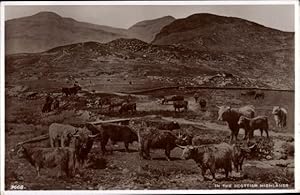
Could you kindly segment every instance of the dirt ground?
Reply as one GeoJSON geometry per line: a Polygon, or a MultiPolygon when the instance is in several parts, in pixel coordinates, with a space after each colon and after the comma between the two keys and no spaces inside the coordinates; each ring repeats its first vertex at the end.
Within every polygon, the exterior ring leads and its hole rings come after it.
{"type": "MultiPolygon", "coordinates": [[[[41,108],[44,102],[44,96],[31,100],[27,100],[22,96],[6,95],[5,181],[5,186],[8,191],[15,185],[20,185],[29,190],[60,190],[64,189],[83,190],[154,189],[234,189],[294,188],[294,182],[294,92],[286,92],[266,91],[264,100],[256,100],[252,97],[241,97],[241,90],[200,90],[201,96],[209,102],[206,111],[201,111],[199,106],[192,97],[195,91],[183,90],[162,90],[133,96],[137,104],[137,113],[120,115],[117,111],[111,112],[104,108],[87,107],[84,94],[80,93],[77,98],[71,100],[78,103],[58,113],[41,113],[41,108]],[[152,160],[145,160],[140,158],[138,154],[138,143],[134,142],[130,147],[131,153],[125,152],[123,142],[116,145],[108,144],[107,148],[112,149],[114,153],[103,156],[100,150],[100,142],[96,141],[89,156],[89,162],[97,162],[106,166],[100,168],[86,167],[81,173],[72,178],[56,178],[56,170],[42,169],[41,178],[36,178],[36,171],[26,160],[17,158],[16,153],[16,144],[27,139],[48,133],[48,126],[54,122],[73,124],[78,124],[101,119],[123,118],[147,116],[154,116],[159,117],[163,120],[174,120],[178,122],[182,129],[191,129],[194,135],[201,135],[213,140],[220,140],[229,142],[230,132],[226,124],[217,120],[217,106],[226,105],[237,107],[248,104],[255,105],[256,115],[265,115],[269,117],[270,131],[270,139],[261,138],[259,132],[255,132],[255,140],[271,147],[268,154],[250,156],[244,163],[243,171],[239,173],[233,171],[230,178],[225,180],[223,171],[217,172],[217,181],[203,180],[200,169],[193,160],[181,160],[182,149],[176,147],[171,153],[172,161],[166,161],[163,150],[151,150],[152,160]],[[190,104],[187,112],[175,113],[171,104],[164,105],[160,104],[161,96],[183,94],[190,104]],[[283,129],[278,129],[271,114],[274,105],[279,105],[288,109],[288,126],[283,129]],[[291,145],[290,149],[282,149],[286,145],[291,145]]],[[[33,143],[28,145],[50,147],[47,139],[39,143],[33,143]]],[[[244,130],[240,130],[239,139],[243,137],[244,130]]],[[[206,176],[211,177],[208,171],[206,176]]]]}

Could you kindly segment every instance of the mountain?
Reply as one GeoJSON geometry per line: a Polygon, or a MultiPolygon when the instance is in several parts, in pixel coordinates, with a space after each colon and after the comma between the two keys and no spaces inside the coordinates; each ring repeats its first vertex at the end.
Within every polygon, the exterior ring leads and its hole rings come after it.
{"type": "Polygon", "coordinates": [[[166,26],[158,33],[152,43],[160,45],[177,45],[189,48],[192,48],[200,50],[225,51],[261,51],[293,48],[294,34],[289,32],[284,32],[266,27],[259,24],[242,19],[233,17],[227,17],[204,13],[199,14],[195,14],[183,19],[178,19],[166,26]]]}
{"type": "Polygon", "coordinates": [[[155,38],[155,35],[159,33],[163,27],[169,24],[175,20],[175,18],[171,16],[167,16],[159,18],[152,20],[147,20],[139,22],[132,26],[128,29],[128,32],[130,36],[141,40],[149,43],[150,42],[155,38]]]}
{"type": "Polygon", "coordinates": [[[107,42],[122,37],[126,37],[126,30],[110,27],[91,24],[83,22],[79,22],[70,18],[64,18],[52,12],[41,12],[31,16],[6,21],[6,32],[5,36],[6,42],[6,52],[9,53],[34,52],[40,52],[57,46],[86,41],[92,41],[107,42]]]}
{"type": "Polygon", "coordinates": [[[5,21],[5,28],[6,52],[7,54],[18,53],[26,53],[41,52],[55,47],[74,43],[92,41],[104,43],[120,38],[137,38],[149,42],[154,38],[156,33],[158,33],[163,26],[168,24],[175,19],[169,16],[153,20],[142,21],[134,25],[128,29],[116,28],[108,26],[91,24],[89,23],[77,21],[71,18],[62,17],[55,13],[51,12],[41,12],[31,16],[5,21]]]}

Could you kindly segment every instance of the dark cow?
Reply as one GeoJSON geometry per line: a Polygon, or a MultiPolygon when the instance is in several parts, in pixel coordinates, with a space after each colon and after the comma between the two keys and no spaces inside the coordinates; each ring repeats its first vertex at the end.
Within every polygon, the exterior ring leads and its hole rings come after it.
{"type": "Polygon", "coordinates": [[[188,108],[188,101],[174,101],[173,104],[173,106],[176,113],[177,109],[179,113],[180,112],[180,108],[184,108],[187,112],[188,108]]]}
{"type": "Polygon", "coordinates": [[[150,155],[150,149],[164,149],[165,151],[166,158],[169,162],[171,160],[170,156],[171,150],[173,150],[177,145],[178,144],[184,144],[181,142],[188,138],[186,137],[176,136],[176,134],[171,131],[165,130],[159,130],[152,128],[147,128],[147,130],[141,133],[140,133],[139,137],[140,151],[140,156],[143,158],[148,159],[152,159],[150,155]]]}
{"type": "Polygon", "coordinates": [[[199,103],[201,110],[205,110],[207,103],[205,99],[201,99],[200,98],[199,103]]]}
{"type": "Polygon", "coordinates": [[[226,143],[222,143],[217,145],[194,146],[187,146],[185,147],[179,146],[184,149],[182,155],[182,159],[188,160],[189,159],[193,159],[201,169],[203,178],[206,179],[205,174],[208,168],[209,169],[212,175],[214,181],[215,179],[215,174],[218,168],[219,169],[224,169],[226,178],[228,178],[228,174],[233,171],[232,170],[232,165],[233,153],[232,146],[226,143]]]}
{"type": "Polygon", "coordinates": [[[138,141],[138,137],[136,133],[129,127],[125,125],[121,125],[110,123],[105,123],[101,124],[101,127],[99,127],[94,126],[100,133],[101,149],[103,154],[105,154],[107,152],[106,147],[105,147],[109,139],[113,142],[124,142],[126,152],[129,152],[129,147],[128,149],[129,143],[133,143],[134,141],[138,141]]]}
{"type": "Polygon", "coordinates": [[[82,89],[79,85],[75,85],[74,83],[74,86],[69,88],[62,88],[62,93],[66,95],[67,96],[72,95],[76,95],[78,92],[79,91],[82,89]]]}
{"type": "Polygon", "coordinates": [[[242,92],[241,91],[241,95],[244,96],[255,96],[256,92],[255,90],[248,90],[250,91],[242,92]]]}
{"type": "Polygon", "coordinates": [[[272,114],[274,115],[274,119],[276,123],[276,126],[280,127],[281,128],[282,128],[286,126],[287,118],[287,111],[286,109],[279,106],[274,106],[273,109],[272,114]]]}
{"type": "Polygon", "coordinates": [[[66,176],[73,176],[75,165],[76,158],[75,151],[73,148],[65,147],[67,148],[42,148],[38,147],[32,148],[26,147],[21,145],[17,152],[18,157],[20,158],[24,158],[33,166],[34,166],[37,172],[37,177],[40,177],[40,170],[43,168],[52,168],[59,167],[58,177],[62,176],[62,173],[65,172],[66,176]]]}
{"type": "Polygon", "coordinates": [[[240,126],[241,127],[245,129],[245,136],[248,135],[249,135],[250,140],[253,136],[253,134],[254,130],[259,129],[261,132],[261,136],[263,135],[263,131],[265,131],[267,135],[268,139],[269,138],[268,129],[269,128],[268,124],[268,120],[267,116],[258,116],[254,118],[248,118],[244,116],[241,116],[239,119],[238,123],[240,126]]]}
{"type": "MultiPolygon", "coordinates": [[[[217,108],[219,108],[218,115],[218,120],[222,121],[226,121],[231,131],[231,141],[232,141],[234,136],[236,140],[239,132],[240,126],[238,125],[239,117],[243,115],[249,118],[253,118],[255,113],[254,108],[254,106],[250,105],[248,105],[243,107],[237,108],[232,108],[229,106],[222,106],[217,108]]],[[[246,139],[247,134],[245,132],[245,136],[244,139],[246,139]]]]}
{"type": "Polygon", "coordinates": [[[184,99],[184,97],[179,95],[174,95],[176,96],[168,97],[164,97],[163,102],[162,100],[162,104],[169,103],[167,102],[174,101],[183,101],[184,99]]]}
{"type": "Polygon", "coordinates": [[[256,92],[256,93],[254,97],[254,99],[264,99],[265,95],[264,92],[260,91],[256,92]]]}
{"type": "Polygon", "coordinates": [[[132,113],[136,112],[136,103],[123,103],[121,106],[120,110],[119,111],[120,114],[124,113],[125,111],[126,113],[130,111],[132,113]]]}
{"type": "Polygon", "coordinates": [[[46,99],[45,100],[44,107],[43,105],[42,111],[43,113],[47,112],[51,112],[51,107],[54,100],[50,95],[47,95],[46,99]]]}

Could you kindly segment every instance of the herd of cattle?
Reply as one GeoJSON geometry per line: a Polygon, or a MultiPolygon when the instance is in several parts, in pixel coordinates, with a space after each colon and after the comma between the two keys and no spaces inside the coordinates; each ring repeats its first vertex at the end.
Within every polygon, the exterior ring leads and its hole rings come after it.
{"type": "MultiPolygon", "coordinates": [[[[166,160],[171,161],[170,153],[176,147],[183,148],[182,159],[193,159],[201,169],[204,178],[207,168],[211,173],[214,180],[217,169],[225,169],[226,179],[232,170],[232,163],[237,171],[242,170],[243,161],[246,156],[256,144],[249,145],[255,130],[260,130],[262,135],[264,130],[269,138],[268,130],[269,128],[267,116],[255,116],[255,109],[253,105],[249,105],[238,108],[232,108],[229,106],[220,106],[218,113],[218,120],[222,121],[226,121],[231,132],[231,144],[225,143],[216,144],[214,143],[204,143],[201,136],[194,136],[183,130],[177,122],[157,122],[149,120],[131,119],[128,124],[102,123],[98,125],[87,123],[82,127],[77,127],[67,124],[62,124],[54,123],[49,126],[49,139],[51,147],[47,148],[36,147],[32,148],[28,146],[18,145],[17,156],[25,158],[36,168],[37,175],[40,176],[40,168],[50,168],[59,167],[59,171],[58,176],[61,176],[64,171],[67,176],[73,176],[84,167],[95,140],[100,141],[101,150],[103,155],[107,153],[106,145],[110,139],[113,144],[117,142],[123,142],[127,152],[129,152],[129,143],[138,142],[138,146],[139,156],[144,159],[151,160],[150,149],[161,149],[165,150],[166,160]],[[245,130],[244,142],[236,142],[240,127],[245,130]]],[[[109,109],[112,110],[116,107],[120,107],[119,112],[136,111],[136,103],[131,102],[128,97],[125,101],[109,101],[109,109]]],[[[278,127],[282,127],[286,126],[287,113],[286,109],[278,106],[274,106],[272,113],[278,127]]],[[[181,108],[187,109],[188,103],[183,96],[176,95],[162,100],[162,104],[172,101],[174,106],[175,112],[181,108]]],[[[63,88],[62,92],[67,96],[76,94],[80,88],[78,85],[71,88],[63,88]]],[[[206,101],[195,94],[194,97],[196,102],[204,109],[206,105],[206,101]]],[[[102,106],[108,102],[99,99],[98,105],[102,106]]],[[[49,107],[49,102],[54,103],[47,99],[45,104],[49,107]]]]}

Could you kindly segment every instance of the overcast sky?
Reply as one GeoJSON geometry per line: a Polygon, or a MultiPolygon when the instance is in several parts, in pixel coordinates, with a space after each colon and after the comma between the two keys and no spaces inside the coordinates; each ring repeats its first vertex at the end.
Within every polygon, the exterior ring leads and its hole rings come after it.
{"type": "Polygon", "coordinates": [[[54,12],[64,17],[69,17],[80,21],[103,25],[107,25],[115,27],[127,28],[140,21],[158,18],[163,16],[170,15],[176,18],[183,18],[196,13],[210,13],[220,15],[237,17],[256,22],[265,26],[285,31],[294,31],[294,9],[293,5],[208,5],[186,5],[182,6],[174,5],[113,5],[115,6],[108,5],[72,6],[68,5],[62,6],[34,6],[5,6],[5,20],[27,16],[33,15],[42,11],[49,11],[54,12]]]}

